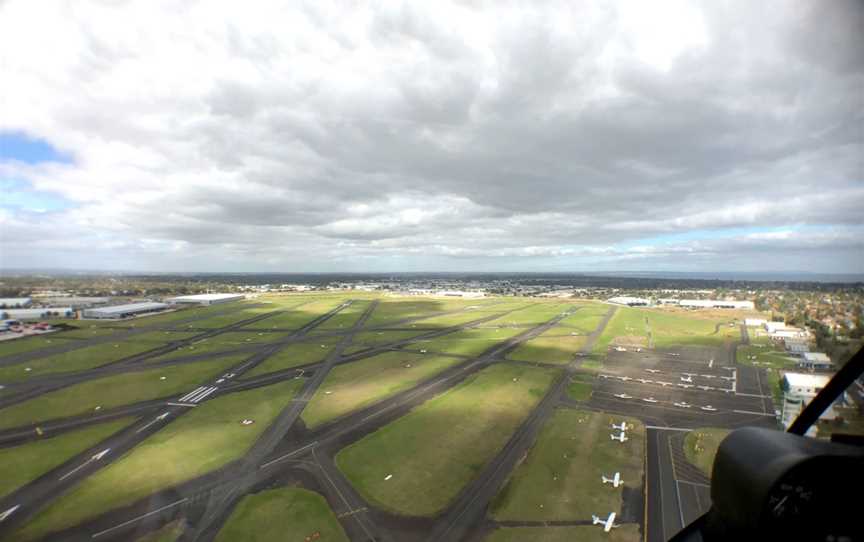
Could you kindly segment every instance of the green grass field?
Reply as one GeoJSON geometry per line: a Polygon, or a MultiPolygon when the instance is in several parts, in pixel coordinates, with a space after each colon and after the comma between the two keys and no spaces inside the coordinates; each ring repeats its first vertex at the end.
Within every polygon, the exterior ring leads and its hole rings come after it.
{"type": "Polygon", "coordinates": [[[182,346],[164,355],[148,359],[146,363],[156,363],[195,355],[215,353],[234,351],[246,347],[260,345],[276,341],[285,336],[277,333],[271,333],[246,331],[244,332],[227,332],[190,343],[182,346]]]}
{"type": "Polygon", "coordinates": [[[506,356],[509,359],[559,364],[566,364],[573,360],[576,353],[584,347],[587,339],[585,335],[572,335],[575,331],[560,326],[556,326],[534,339],[524,342],[506,356]]]}
{"type": "Polygon", "coordinates": [[[349,540],[323,496],[317,493],[301,488],[291,487],[263,491],[243,498],[232,512],[229,518],[216,537],[216,542],[244,541],[249,542],[268,542],[276,540],[297,541],[311,540],[332,541],[345,541],[349,540]]]}
{"type": "Polygon", "coordinates": [[[499,318],[486,323],[487,326],[495,326],[499,325],[532,327],[546,322],[558,315],[567,310],[575,309],[578,305],[570,303],[550,302],[538,302],[530,305],[525,308],[519,309],[499,318]]]}
{"type": "Polygon", "coordinates": [[[94,368],[131,356],[145,352],[159,346],[159,343],[126,341],[108,343],[82,348],[5,367],[0,368],[0,382],[16,382],[43,375],[73,372],[94,368]]]}
{"type": "MultiPolygon", "coordinates": [[[[366,327],[375,327],[394,322],[412,318],[421,318],[437,312],[460,310],[470,306],[482,306],[491,301],[487,300],[474,300],[439,298],[413,298],[394,298],[384,299],[379,304],[366,323],[366,327]]],[[[427,325],[425,320],[420,320],[416,323],[419,327],[427,325]]]]}
{"type": "Polygon", "coordinates": [[[503,328],[479,328],[460,331],[431,339],[415,341],[411,347],[415,349],[427,349],[431,354],[435,352],[468,356],[476,356],[495,345],[526,330],[522,329],[501,327],[503,328]]]}
{"type": "Polygon", "coordinates": [[[557,371],[502,364],[489,367],[467,379],[461,384],[430,400],[403,417],[341,450],[336,457],[336,463],[361,494],[369,501],[397,513],[411,515],[430,515],[442,510],[504,445],[513,432],[540,400],[553,380],[557,371]],[[391,473],[393,478],[384,480],[391,473]]]}
{"type": "Polygon", "coordinates": [[[578,401],[585,401],[589,399],[591,395],[593,387],[593,379],[591,376],[583,374],[577,374],[572,377],[567,389],[568,398],[578,401]]]}
{"type": "MultiPolygon", "coordinates": [[[[316,300],[312,300],[282,314],[269,317],[245,327],[244,329],[280,329],[295,330],[302,327],[316,318],[325,314],[347,300],[348,299],[340,297],[338,298],[328,298],[316,300]]],[[[355,314],[354,317],[359,317],[359,314],[355,314]]],[[[333,318],[339,317],[337,313],[333,318]]],[[[343,311],[351,309],[349,307],[343,311]]]]}
{"type": "MultiPolygon", "coordinates": [[[[102,337],[126,331],[125,329],[118,329],[92,325],[88,323],[75,329],[65,330],[60,332],[56,332],[48,335],[49,338],[65,338],[84,339],[98,337],[102,337]]],[[[79,322],[83,324],[85,322],[79,322]]]]}
{"type": "Polygon", "coordinates": [[[730,431],[728,429],[708,428],[700,428],[692,431],[687,434],[684,441],[684,450],[687,460],[701,469],[710,478],[712,473],[713,461],[720,443],[730,431]]]}
{"type": "Polygon", "coordinates": [[[516,469],[508,483],[492,504],[494,519],[536,521],[590,519],[591,514],[620,512],[623,488],[615,488],[601,482],[601,476],[612,477],[617,470],[628,487],[639,487],[642,481],[645,429],[637,419],[599,413],[563,409],[557,411],[547,423],[525,461],[516,469]],[[633,428],[626,433],[629,439],[624,444],[610,440],[611,424],[623,421],[633,428]]]}
{"type": "Polygon", "coordinates": [[[29,352],[62,344],[66,344],[65,340],[59,340],[64,333],[51,333],[49,334],[26,337],[17,339],[0,341],[0,357],[9,356],[22,353],[29,352]]]}
{"type": "Polygon", "coordinates": [[[31,540],[76,524],[99,513],[131,503],[161,489],[175,485],[223,466],[245,454],[258,437],[292,399],[300,386],[299,382],[291,381],[248,391],[231,394],[206,402],[169,424],[118,460],[92,475],[37,514],[18,534],[18,540],[31,540]],[[253,419],[257,423],[247,426],[239,424],[243,418],[253,419]]]}
{"type": "Polygon", "coordinates": [[[327,331],[337,330],[350,329],[359,319],[372,302],[369,300],[354,300],[350,305],[331,317],[315,328],[317,330],[329,330],[327,331]]]}
{"type": "Polygon", "coordinates": [[[563,327],[572,328],[568,330],[587,335],[594,331],[610,308],[608,305],[598,304],[587,304],[583,305],[577,305],[578,309],[574,314],[563,319],[559,325],[563,327]]]}
{"type": "Polygon", "coordinates": [[[322,360],[332,351],[334,346],[338,343],[339,339],[335,337],[322,337],[306,342],[293,344],[285,347],[274,354],[245,374],[243,378],[247,378],[276,371],[317,362],[322,360]]]}
{"type": "Polygon", "coordinates": [[[763,347],[754,345],[739,345],[736,351],[736,360],[739,364],[760,367],[769,367],[775,369],[788,369],[796,366],[797,360],[785,352],[785,350],[777,349],[767,346],[763,347]],[[756,359],[749,359],[754,356],[756,359]]]}
{"type": "Polygon", "coordinates": [[[311,428],[381,400],[413,386],[419,382],[432,376],[461,361],[457,358],[401,352],[390,352],[348,364],[335,367],[328,375],[303,412],[303,418],[307,426],[311,428]]]}
{"type": "Polygon", "coordinates": [[[353,337],[352,346],[361,346],[366,347],[392,343],[398,341],[415,337],[427,332],[422,330],[416,331],[390,331],[385,330],[381,331],[375,331],[358,333],[353,337]]]}
{"type": "Polygon", "coordinates": [[[206,361],[128,373],[96,379],[44,394],[24,402],[13,405],[0,410],[0,429],[37,423],[56,418],[66,417],[91,412],[98,406],[104,409],[161,397],[167,397],[191,390],[207,379],[213,378],[230,367],[241,362],[246,356],[234,356],[212,361],[206,361]]]}
{"type": "Polygon", "coordinates": [[[606,533],[598,526],[534,527],[513,527],[497,528],[483,542],[638,542],[642,540],[638,525],[634,524],[625,524],[606,533]]]}
{"type": "Polygon", "coordinates": [[[0,448],[0,499],[19,487],[35,479],[80,453],[95,445],[133,422],[134,418],[129,417],[94,425],[78,430],[12,447],[0,448]]]}
{"type": "Polygon", "coordinates": [[[182,519],[178,519],[166,524],[157,530],[135,539],[135,542],[176,542],[182,534],[184,530],[184,523],[182,519]]]}
{"type": "Polygon", "coordinates": [[[633,344],[647,345],[647,337],[644,319],[644,315],[639,310],[627,307],[615,307],[615,312],[603,332],[598,338],[593,347],[592,352],[597,353],[605,353],[610,345],[615,341],[625,337],[628,343],[633,344]]]}
{"type": "Polygon", "coordinates": [[[736,339],[741,337],[739,327],[728,328],[727,321],[715,318],[707,318],[694,310],[692,314],[664,312],[660,310],[645,310],[644,312],[648,319],[656,348],[677,345],[696,345],[719,346],[730,338],[736,339]],[[720,324],[719,331],[715,331],[716,324],[720,324]]]}

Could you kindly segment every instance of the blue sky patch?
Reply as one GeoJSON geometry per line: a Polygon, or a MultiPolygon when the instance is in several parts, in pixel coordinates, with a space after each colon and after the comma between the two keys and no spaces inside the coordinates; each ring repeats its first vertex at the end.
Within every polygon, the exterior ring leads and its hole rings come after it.
{"type": "Polygon", "coordinates": [[[71,157],[61,152],[45,141],[31,137],[19,132],[0,132],[0,162],[7,161],[18,161],[30,164],[36,164],[46,162],[52,162],[71,163],[71,157]]]}

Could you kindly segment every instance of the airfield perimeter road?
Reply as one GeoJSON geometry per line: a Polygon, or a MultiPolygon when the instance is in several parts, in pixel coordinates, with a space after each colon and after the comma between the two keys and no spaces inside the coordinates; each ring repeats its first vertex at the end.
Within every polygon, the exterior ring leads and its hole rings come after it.
{"type": "MultiPolygon", "coordinates": [[[[503,448],[440,515],[427,518],[401,517],[381,510],[364,501],[334,464],[333,457],[341,448],[395,420],[492,363],[519,363],[502,359],[507,352],[556,325],[566,315],[560,314],[540,325],[535,326],[400,393],[309,431],[298,417],[332,367],[405,347],[421,338],[429,338],[476,326],[511,311],[505,311],[452,327],[419,332],[417,336],[342,356],[342,351],[371,314],[374,305],[369,307],[351,329],[315,334],[341,336],[341,340],[325,361],[222,385],[217,393],[227,393],[302,376],[306,379],[300,393],[263,434],[244,458],[206,475],[188,481],[55,534],[47,540],[129,540],[179,517],[185,518],[187,525],[183,541],[211,541],[242,495],[291,482],[322,493],[352,540],[480,540],[491,527],[485,517],[489,504],[517,462],[530,448],[553,409],[574,407],[628,415],[642,419],[647,424],[646,505],[644,531],[649,542],[664,540],[706,506],[704,481],[682,458],[680,436],[689,428],[711,425],[722,427],[773,423],[773,416],[766,413],[764,394],[757,379],[755,388],[747,384],[740,397],[716,384],[713,390],[668,390],[664,386],[619,379],[651,366],[670,373],[682,362],[702,365],[705,369],[695,372],[713,376],[702,382],[715,382],[733,368],[740,372],[734,357],[734,344],[715,368],[701,360],[663,360],[663,353],[650,353],[631,360],[611,352],[604,370],[617,378],[596,379],[594,396],[587,402],[575,403],[566,397],[566,387],[573,372],[582,364],[576,356],[503,448]],[[718,404],[718,412],[683,412],[668,405],[684,396],[718,404]],[[665,394],[662,405],[615,399],[620,389],[635,397],[665,394]],[[752,404],[753,411],[737,409],[736,398],[752,404]]],[[[164,399],[123,407],[151,414],[1,500],[0,514],[20,504],[20,508],[0,522],[0,539],[59,495],[183,413],[185,407],[166,407],[164,399]],[[94,459],[105,448],[112,450],[94,459]]],[[[298,335],[253,349],[241,366],[244,372],[296,339],[298,335]]],[[[612,307],[592,333],[581,352],[588,353],[614,313],[612,307]]],[[[333,314],[325,314],[303,328],[306,334],[333,314]]],[[[398,325],[422,320],[427,317],[401,320],[398,325]]],[[[388,329],[389,325],[362,329],[388,329]]]]}

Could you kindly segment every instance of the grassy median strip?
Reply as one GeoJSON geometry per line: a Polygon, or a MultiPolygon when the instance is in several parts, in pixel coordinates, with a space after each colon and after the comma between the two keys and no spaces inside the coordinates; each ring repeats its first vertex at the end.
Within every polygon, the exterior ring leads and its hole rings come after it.
{"type": "Polygon", "coordinates": [[[136,542],[176,542],[183,533],[184,529],[184,521],[181,519],[177,519],[164,525],[157,530],[146,534],[134,540],[136,542]]]}
{"type": "Polygon", "coordinates": [[[457,358],[399,352],[390,352],[370,358],[335,367],[328,375],[303,412],[303,418],[307,426],[311,428],[381,400],[405,390],[461,361],[457,358]]]}
{"type": "Polygon", "coordinates": [[[507,359],[558,364],[566,364],[572,361],[577,353],[584,347],[587,337],[583,335],[579,335],[567,328],[556,326],[537,337],[521,344],[514,350],[507,355],[507,359]]]}
{"type": "Polygon", "coordinates": [[[129,417],[95,425],[82,429],[8,448],[0,448],[0,498],[47,472],[105,439],[133,422],[135,418],[129,417]]]}
{"type": "Polygon", "coordinates": [[[313,301],[289,310],[282,314],[268,317],[243,328],[248,330],[261,329],[280,329],[295,330],[300,328],[307,324],[316,318],[325,314],[347,300],[340,298],[332,298],[313,301]]]}
{"type": "Polygon", "coordinates": [[[351,304],[326,320],[314,329],[327,330],[331,331],[333,330],[348,329],[352,327],[367,309],[371,302],[367,300],[352,301],[351,304]]]}
{"type": "MultiPolygon", "coordinates": [[[[121,342],[104,344],[72,350],[68,352],[54,355],[0,368],[0,382],[10,382],[19,381],[42,375],[80,371],[97,367],[156,348],[160,344],[148,342],[136,342],[130,338],[121,342]]],[[[73,344],[70,340],[63,344],[73,344]]]]}
{"type": "Polygon", "coordinates": [[[480,328],[465,330],[426,340],[419,340],[413,343],[410,348],[427,350],[431,352],[435,352],[468,356],[475,356],[480,354],[493,346],[525,331],[526,329],[501,327],[502,328],[480,328]]]}
{"type": "Polygon", "coordinates": [[[544,521],[590,519],[592,514],[604,516],[610,512],[621,512],[623,487],[616,488],[602,483],[601,476],[612,477],[618,471],[626,487],[638,488],[642,481],[644,440],[644,426],[637,419],[592,412],[563,409],[557,411],[542,430],[537,442],[525,461],[516,469],[508,483],[492,504],[493,517],[498,520],[544,521]],[[610,424],[627,422],[627,442],[611,441],[610,434],[617,433],[610,424]]]}
{"type": "Polygon", "coordinates": [[[266,359],[243,376],[247,378],[302,365],[313,363],[323,360],[333,349],[340,339],[333,337],[323,337],[306,342],[293,344],[285,347],[266,359]]]}
{"type": "Polygon", "coordinates": [[[503,446],[515,430],[542,398],[557,372],[553,370],[502,364],[489,367],[467,378],[463,383],[423,404],[405,416],[340,451],[336,457],[337,464],[361,494],[370,502],[397,513],[411,515],[431,515],[442,510],[503,446]]]}
{"type": "Polygon", "coordinates": [[[301,541],[319,540],[328,542],[335,541],[349,541],[334,513],[320,494],[302,488],[290,487],[263,491],[243,498],[236,507],[216,537],[216,542],[225,542],[241,540],[247,542],[268,542],[276,540],[301,541]]]}
{"type": "Polygon", "coordinates": [[[639,530],[639,526],[635,524],[626,524],[614,529],[608,533],[604,532],[602,528],[593,525],[557,527],[509,527],[496,529],[486,538],[485,542],[621,542],[638,542],[642,540],[639,530]]]}
{"type": "Polygon", "coordinates": [[[105,409],[161,397],[169,397],[192,389],[230,367],[241,362],[247,356],[234,356],[211,361],[198,362],[137,372],[133,372],[96,379],[44,394],[24,402],[0,410],[0,429],[33,424],[56,418],[73,416],[86,413],[97,413],[96,408],[105,409]]]}
{"type": "Polygon", "coordinates": [[[244,455],[256,440],[295,395],[300,385],[299,381],[291,381],[244,392],[231,394],[203,403],[155,434],[115,462],[94,474],[42,511],[18,533],[19,540],[30,540],[77,524],[97,514],[132,503],[152,493],[202,475],[219,468],[244,455]],[[252,419],[255,423],[246,426],[239,423],[244,419],[252,419]]]}

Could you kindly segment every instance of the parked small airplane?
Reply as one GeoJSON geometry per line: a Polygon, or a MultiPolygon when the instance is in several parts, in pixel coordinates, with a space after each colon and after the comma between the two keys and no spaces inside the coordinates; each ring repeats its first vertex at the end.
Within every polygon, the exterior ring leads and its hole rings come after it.
{"type": "Polygon", "coordinates": [[[616,424],[612,423],[611,426],[614,429],[616,429],[623,432],[626,431],[627,427],[626,428],[626,423],[622,421],[620,424],[616,424]]]}
{"type": "Polygon", "coordinates": [[[620,476],[620,472],[616,472],[613,478],[608,478],[602,475],[601,474],[602,484],[612,484],[613,488],[617,488],[621,485],[623,485],[623,481],[620,476]]]}
{"type": "Polygon", "coordinates": [[[611,440],[616,441],[616,440],[622,443],[623,443],[630,439],[626,436],[625,432],[622,432],[618,435],[610,434],[610,436],[611,440]]]}
{"type": "Polygon", "coordinates": [[[655,398],[651,397],[647,397],[649,398],[643,398],[643,401],[651,403],[656,403],[658,402],[655,398]]]}
{"type": "Polygon", "coordinates": [[[678,383],[677,386],[683,388],[688,389],[694,386],[692,384],[688,384],[678,383]]]}
{"type": "Polygon", "coordinates": [[[626,376],[623,376],[619,377],[621,381],[625,381],[625,382],[630,380],[633,378],[626,376]]]}
{"type": "Polygon", "coordinates": [[[662,371],[655,369],[645,369],[645,371],[652,373],[659,373],[662,371]]]}
{"type": "Polygon", "coordinates": [[[615,346],[617,347],[614,347],[614,350],[618,352],[626,352],[627,350],[628,349],[619,346],[615,346]]]}
{"type": "Polygon", "coordinates": [[[630,399],[634,397],[628,395],[624,393],[620,393],[622,394],[614,394],[614,398],[615,397],[622,399],[630,399]]]}
{"type": "Polygon", "coordinates": [[[675,406],[682,408],[689,408],[693,405],[691,405],[685,402],[675,402],[674,405],[675,406]]]}
{"type": "Polygon", "coordinates": [[[679,381],[687,383],[693,383],[692,376],[685,376],[687,377],[682,376],[679,381]]]}
{"type": "Polygon", "coordinates": [[[710,405],[707,405],[700,408],[703,410],[712,412],[717,411],[717,409],[710,405]]]}
{"type": "Polygon", "coordinates": [[[605,532],[609,532],[613,528],[617,528],[618,526],[614,521],[617,513],[613,512],[609,514],[606,520],[604,520],[595,515],[592,515],[592,525],[599,525],[603,526],[605,532]]]}
{"type": "Polygon", "coordinates": [[[651,383],[654,381],[652,380],[641,378],[636,380],[640,381],[639,382],[644,384],[651,383]]]}
{"type": "Polygon", "coordinates": [[[714,388],[711,388],[713,387],[702,385],[696,387],[704,391],[708,391],[714,388]]]}

